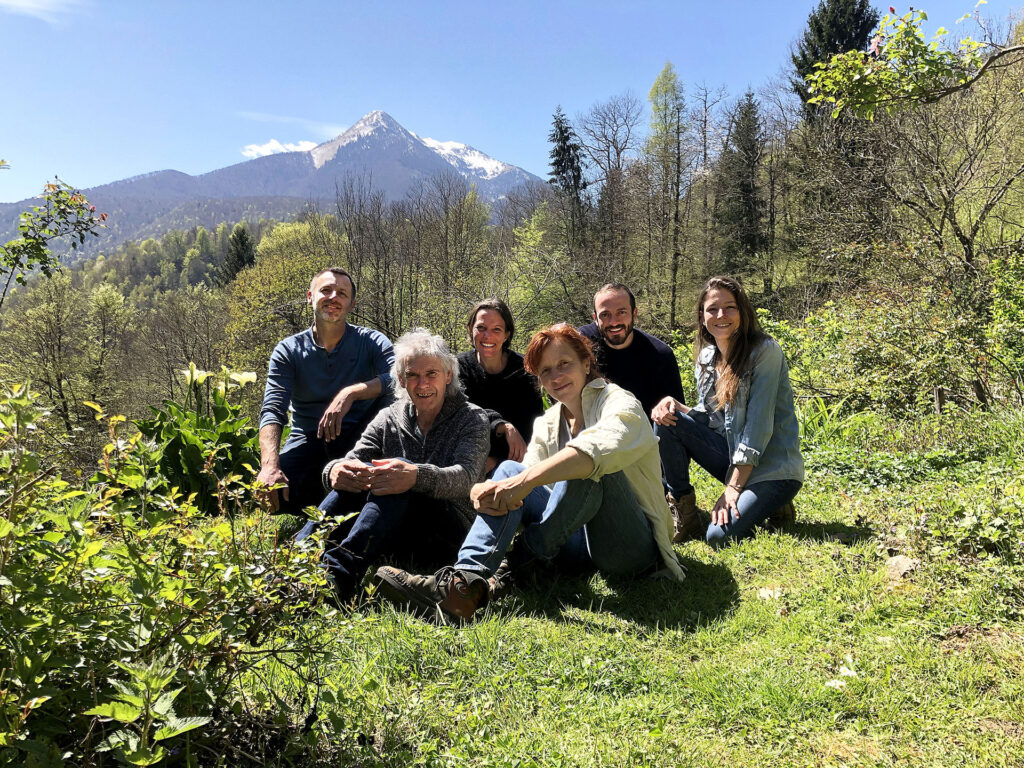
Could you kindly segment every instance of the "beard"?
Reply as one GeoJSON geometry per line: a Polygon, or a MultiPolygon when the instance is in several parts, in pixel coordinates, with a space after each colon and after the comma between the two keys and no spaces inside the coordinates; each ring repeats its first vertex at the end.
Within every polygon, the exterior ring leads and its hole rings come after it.
{"type": "Polygon", "coordinates": [[[623,344],[628,341],[634,329],[632,322],[622,324],[622,330],[610,331],[607,327],[600,329],[602,337],[609,344],[618,346],[623,344]]]}

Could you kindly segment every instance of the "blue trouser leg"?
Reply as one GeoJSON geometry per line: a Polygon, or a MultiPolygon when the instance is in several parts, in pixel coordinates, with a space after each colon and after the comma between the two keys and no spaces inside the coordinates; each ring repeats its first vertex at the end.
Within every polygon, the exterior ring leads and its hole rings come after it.
{"type": "Polygon", "coordinates": [[[691,459],[700,465],[712,475],[724,483],[730,462],[726,438],[708,427],[699,423],[688,415],[676,412],[677,423],[673,425],[655,425],[654,430],[659,439],[659,450],[663,471],[663,483],[677,500],[693,491],[689,475],[689,463],[691,459]]]}
{"type": "MultiPolygon", "coordinates": [[[[333,490],[317,505],[324,519],[336,518],[360,509],[367,499],[367,492],[359,493],[333,490]]],[[[320,528],[323,523],[319,520],[310,519],[293,538],[296,543],[300,542],[307,538],[320,528]]],[[[342,526],[347,530],[348,526],[342,526]]]]}
{"type": "Polygon", "coordinates": [[[736,540],[750,535],[755,526],[764,522],[771,513],[794,498],[802,485],[799,480],[770,480],[756,483],[746,486],[741,493],[737,503],[737,513],[731,522],[723,526],[713,524],[709,525],[706,535],[707,542],[713,546],[719,546],[729,540],[736,540]]]}
{"type": "MultiPolygon", "coordinates": [[[[590,480],[572,480],[555,483],[552,490],[542,486],[531,491],[520,508],[502,516],[480,514],[474,523],[461,548],[456,568],[493,574],[508,549],[520,523],[524,524],[523,545],[530,555],[548,559],[555,558],[582,529],[590,559],[599,570],[614,574],[630,574],[642,571],[658,562],[658,552],[649,523],[622,472],[605,476],[597,482],[590,480]]],[[[524,465],[508,461],[501,464],[495,473],[495,479],[502,479],[521,472],[524,465]]]]}
{"type": "Polygon", "coordinates": [[[329,442],[319,438],[296,432],[291,433],[279,456],[281,470],[288,479],[288,499],[284,500],[283,493],[279,490],[280,512],[298,515],[306,507],[319,505],[324,496],[321,473],[328,460],[344,456],[361,435],[362,430],[358,425],[343,430],[335,440],[329,442]]]}
{"type": "Polygon", "coordinates": [[[347,536],[340,543],[333,533],[324,553],[324,562],[334,578],[336,590],[343,599],[350,597],[361,580],[370,563],[382,553],[394,547],[397,539],[402,535],[407,516],[410,499],[415,494],[407,493],[382,496],[370,495],[361,510],[347,536]]]}

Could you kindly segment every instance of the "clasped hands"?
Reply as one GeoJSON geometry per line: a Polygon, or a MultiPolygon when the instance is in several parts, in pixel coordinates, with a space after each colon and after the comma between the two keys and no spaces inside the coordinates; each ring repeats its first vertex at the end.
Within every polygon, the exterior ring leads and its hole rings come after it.
{"type": "Polygon", "coordinates": [[[523,482],[518,474],[501,480],[488,480],[474,485],[471,490],[470,497],[475,507],[480,513],[496,516],[504,516],[511,510],[515,510],[522,506],[523,500],[532,489],[523,482]]]}
{"type": "Polygon", "coordinates": [[[410,491],[415,484],[418,472],[416,465],[397,459],[375,459],[369,464],[353,459],[342,459],[331,466],[330,481],[332,488],[342,491],[357,492],[371,491],[377,495],[393,495],[410,491]]]}

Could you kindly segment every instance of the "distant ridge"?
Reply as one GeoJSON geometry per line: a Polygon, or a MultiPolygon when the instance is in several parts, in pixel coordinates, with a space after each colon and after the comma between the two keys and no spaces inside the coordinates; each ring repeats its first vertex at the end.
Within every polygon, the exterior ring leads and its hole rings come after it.
{"type": "MultiPolygon", "coordinates": [[[[109,214],[107,229],[77,252],[78,257],[119,246],[122,242],[160,236],[171,229],[199,226],[213,227],[221,221],[267,218],[284,219],[316,204],[327,209],[345,178],[357,176],[372,180],[373,188],[392,200],[403,198],[418,182],[452,170],[474,185],[482,201],[495,202],[517,186],[541,180],[536,176],[462,143],[422,138],[406,129],[385,111],[372,111],[338,136],[307,151],[280,153],[252,159],[196,176],[169,169],[150,172],[84,190],[91,203],[109,214]]],[[[0,205],[0,243],[17,237],[17,215],[32,205],[32,199],[0,205]]]]}

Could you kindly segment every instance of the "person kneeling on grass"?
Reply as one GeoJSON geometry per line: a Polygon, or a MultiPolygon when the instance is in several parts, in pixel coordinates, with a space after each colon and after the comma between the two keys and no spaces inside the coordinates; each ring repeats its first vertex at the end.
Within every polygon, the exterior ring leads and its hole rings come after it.
{"type": "Polygon", "coordinates": [[[698,339],[695,369],[699,402],[692,409],[668,396],[655,406],[651,414],[659,440],[665,483],[677,503],[677,511],[684,518],[677,527],[687,530],[702,529],[689,476],[689,462],[693,460],[726,485],[711,513],[711,522],[705,532],[707,543],[714,545],[751,535],[755,526],[772,520],[778,523],[790,522],[794,516],[792,502],[805,477],[793,396],[786,359],[778,343],[761,331],[753,308],[742,286],[732,277],[713,277],[705,284],[697,304],[698,339]]]}
{"type": "MultiPolygon", "coordinates": [[[[468,495],[475,482],[481,480],[489,444],[489,422],[484,410],[469,403],[459,385],[458,362],[441,337],[419,328],[403,335],[394,345],[395,361],[392,376],[399,384],[396,402],[376,415],[346,457],[328,463],[323,470],[324,487],[332,490],[319,507],[325,516],[337,516],[355,509],[361,510],[350,527],[343,524],[330,533],[323,557],[333,578],[336,595],[341,603],[353,599],[369,564],[385,554],[411,557],[435,563],[450,561],[476,515],[468,495]]],[[[312,520],[296,535],[296,542],[307,538],[320,524],[312,520]]]]}
{"type": "Polygon", "coordinates": [[[664,575],[681,580],[684,575],[671,546],[672,520],[662,488],[657,440],[639,401],[630,393],[600,377],[590,342],[564,322],[535,333],[525,355],[525,368],[536,376],[555,404],[536,420],[524,462],[506,461],[499,465],[492,479],[473,486],[471,497],[479,514],[462,545],[455,566],[444,567],[432,576],[418,576],[390,566],[378,569],[375,580],[379,594],[422,615],[436,615],[437,611],[451,618],[467,620],[486,603],[496,585],[493,579],[521,524],[525,527],[508,559],[513,573],[535,561],[566,560],[577,563],[582,559],[606,574],[620,576],[664,575]]]}

